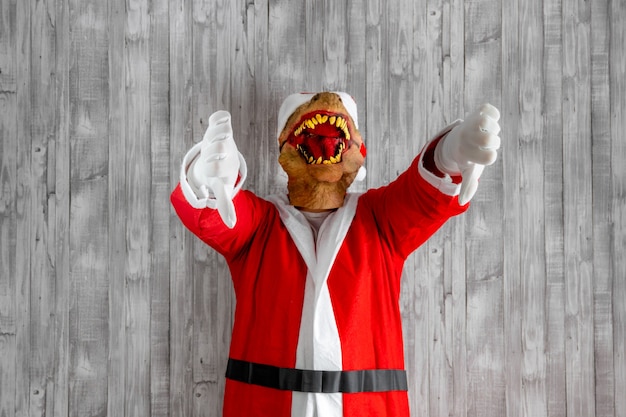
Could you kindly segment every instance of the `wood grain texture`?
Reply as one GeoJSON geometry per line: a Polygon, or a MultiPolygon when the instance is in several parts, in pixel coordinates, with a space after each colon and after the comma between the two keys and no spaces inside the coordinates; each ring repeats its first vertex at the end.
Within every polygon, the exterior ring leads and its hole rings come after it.
{"type": "Polygon", "coordinates": [[[610,27],[608,2],[601,1],[591,4],[591,105],[593,217],[593,296],[595,391],[595,401],[596,415],[614,415],[615,411],[613,398],[615,387],[613,348],[612,283],[610,260],[611,256],[610,241],[607,237],[611,235],[610,204],[601,202],[610,202],[611,155],[609,69],[609,53],[610,27]]]}
{"type": "Polygon", "coordinates": [[[119,417],[125,415],[127,387],[126,372],[128,364],[126,347],[127,333],[126,316],[127,312],[126,295],[125,262],[120,261],[126,257],[121,254],[126,245],[126,213],[128,209],[126,190],[127,164],[127,133],[126,74],[127,70],[125,49],[126,39],[126,20],[120,17],[125,16],[126,1],[110,1],[108,7],[108,15],[112,26],[109,32],[108,51],[109,66],[108,71],[109,84],[108,153],[116,156],[108,159],[108,237],[108,268],[111,277],[116,277],[108,282],[109,304],[109,339],[108,343],[109,351],[107,398],[107,415],[119,417]]]}
{"type": "Polygon", "coordinates": [[[593,368],[594,338],[593,329],[592,240],[592,168],[589,153],[591,146],[590,81],[590,5],[583,2],[563,2],[563,177],[564,231],[565,289],[566,375],[568,416],[595,415],[593,368]]]}
{"type": "Polygon", "coordinates": [[[0,415],[12,415],[16,411],[18,358],[17,341],[17,307],[16,251],[22,248],[17,243],[17,208],[18,130],[18,97],[17,93],[20,67],[17,62],[18,53],[17,46],[18,37],[16,15],[18,10],[16,2],[6,2],[0,4],[0,143],[0,314],[0,415]]]}
{"type": "Polygon", "coordinates": [[[109,285],[108,250],[109,244],[108,197],[109,193],[108,168],[109,164],[108,123],[109,112],[108,99],[108,53],[109,29],[106,24],[108,12],[107,5],[100,2],[81,2],[71,1],[69,5],[71,21],[71,55],[69,99],[72,104],[69,129],[70,143],[70,162],[69,253],[69,291],[66,295],[66,301],[69,305],[69,391],[68,405],[70,414],[106,415],[109,396],[107,382],[108,377],[109,285]]]}
{"type": "MultiPolygon", "coordinates": [[[[501,137],[504,138],[502,146],[507,151],[502,153],[503,181],[508,185],[503,188],[503,201],[504,207],[503,232],[504,236],[516,237],[503,240],[504,307],[505,360],[507,364],[506,407],[508,416],[523,416],[523,387],[524,357],[522,335],[524,310],[523,305],[523,283],[526,277],[522,274],[522,231],[526,232],[524,221],[529,220],[522,212],[522,200],[525,206],[531,190],[528,186],[522,187],[523,171],[528,176],[528,170],[522,159],[521,135],[516,134],[521,128],[522,119],[520,98],[522,88],[533,89],[524,78],[522,63],[522,52],[527,56],[532,45],[524,41],[527,36],[517,36],[537,29],[522,26],[520,13],[521,1],[513,0],[503,3],[503,19],[502,26],[509,29],[502,31],[503,54],[502,61],[503,90],[501,112],[501,118],[508,121],[502,128],[501,137]]],[[[541,204],[543,199],[539,198],[533,202],[541,204]]],[[[535,59],[531,65],[541,64],[535,59]]],[[[531,115],[534,109],[526,109],[531,115]]],[[[527,132],[525,140],[529,140],[527,132]]],[[[528,232],[533,233],[532,227],[528,232]]]]}
{"type": "Polygon", "coordinates": [[[543,126],[546,139],[543,144],[544,166],[544,192],[546,277],[546,316],[547,380],[548,416],[567,416],[566,400],[565,313],[564,233],[563,214],[563,121],[561,116],[563,107],[563,93],[562,72],[563,46],[561,2],[556,1],[551,3],[544,3],[543,14],[544,23],[543,86],[545,93],[543,100],[543,126]]]}
{"type": "Polygon", "coordinates": [[[32,117],[31,89],[30,85],[31,71],[31,3],[27,1],[17,3],[16,12],[16,44],[15,55],[17,88],[16,89],[16,104],[17,108],[15,138],[16,142],[16,176],[17,180],[15,198],[16,219],[15,280],[15,321],[16,325],[15,360],[15,387],[14,408],[16,414],[30,414],[30,368],[31,364],[30,351],[30,266],[32,234],[30,223],[31,179],[31,132],[30,121],[32,117]]]}
{"type": "Polygon", "coordinates": [[[344,90],[358,102],[360,129],[368,149],[366,181],[352,187],[358,192],[387,183],[404,170],[433,133],[487,101],[501,109],[502,149],[498,162],[485,170],[469,213],[450,221],[405,263],[401,302],[412,413],[416,416],[615,417],[626,415],[626,261],[626,187],[625,183],[626,79],[626,6],[621,1],[504,0],[332,1],[206,0],[0,0],[0,416],[220,416],[235,299],[226,262],[185,230],[169,205],[168,196],[178,181],[183,153],[202,138],[210,113],[222,109],[230,110],[237,143],[249,166],[248,188],[263,196],[285,190],[286,178],[277,163],[276,111],[287,94],[303,91],[344,90]]]}
{"type": "Polygon", "coordinates": [[[542,201],[544,193],[544,180],[540,174],[544,166],[542,144],[544,140],[541,114],[543,90],[536,87],[543,84],[543,51],[542,15],[542,3],[538,1],[519,2],[520,18],[520,79],[519,98],[520,102],[519,135],[520,151],[519,155],[520,187],[520,272],[522,316],[521,321],[522,362],[521,377],[522,386],[520,415],[547,416],[546,384],[545,325],[546,321],[545,306],[546,299],[545,234],[544,206],[542,201]]]}
{"type": "Polygon", "coordinates": [[[31,101],[31,120],[30,124],[31,144],[30,179],[31,183],[29,220],[31,229],[30,244],[30,366],[29,380],[30,386],[30,400],[29,409],[30,415],[39,416],[51,414],[54,396],[49,377],[54,358],[53,346],[49,343],[54,333],[53,321],[55,293],[54,259],[55,212],[53,204],[54,200],[55,172],[55,145],[53,132],[56,121],[55,106],[55,40],[53,22],[50,16],[55,14],[55,3],[51,1],[31,3],[31,68],[30,87],[33,94],[31,101]]]}
{"type": "Polygon", "coordinates": [[[70,232],[71,158],[70,125],[70,59],[72,49],[70,43],[70,27],[69,0],[56,1],[55,21],[56,51],[56,118],[55,135],[56,149],[55,153],[56,179],[54,198],[55,216],[55,292],[56,296],[54,314],[54,366],[53,374],[48,376],[54,385],[53,401],[55,406],[51,415],[56,417],[69,415],[70,411],[69,405],[70,385],[69,372],[70,356],[70,328],[69,323],[70,309],[68,298],[70,291],[70,232]]]}
{"type": "MultiPolygon", "coordinates": [[[[126,391],[124,405],[126,414],[139,415],[150,415],[150,376],[151,340],[150,336],[151,324],[151,285],[153,277],[151,267],[152,245],[151,238],[152,234],[151,175],[151,64],[150,51],[151,17],[149,13],[150,3],[146,0],[131,0],[126,2],[125,44],[126,90],[125,97],[126,125],[124,155],[126,166],[124,197],[126,203],[125,232],[126,261],[124,278],[125,288],[123,299],[118,300],[120,306],[124,306],[125,339],[124,344],[126,363],[125,371],[126,391]]],[[[121,159],[111,155],[111,159],[121,159]]]]}
{"type": "Polygon", "coordinates": [[[150,27],[150,138],[150,172],[152,180],[150,186],[150,221],[151,273],[148,279],[150,283],[150,356],[150,415],[154,417],[166,417],[170,415],[169,393],[171,389],[169,360],[170,356],[170,243],[169,211],[165,209],[171,189],[171,174],[169,168],[170,160],[170,105],[169,101],[170,85],[169,12],[169,0],[152,1],[149,16],[151,20],[150,27]]]}
{"type": "Polygon", "coordinates": [[[626,263],[622,255],[626,248],[626,173],[623,163],[626,153],[626,148],[623,133],[626,126],[626,55],[621,47],[626,41],[626,28],[618,22],[626,18],[626,4],[617,2],[611,2],[609,11],[610,25],[609,73],[610,77],[611,155],[610,161],[611,171],[611,196],[610,201],[612,224],[611,235],[605,238],[610,240],[611,249],[612,307],[613,325],[612,329],[613,341],[614,389],[614,412],[616,416],[626,413],[626,396],[617,394],[626,391],[626,263]]]}

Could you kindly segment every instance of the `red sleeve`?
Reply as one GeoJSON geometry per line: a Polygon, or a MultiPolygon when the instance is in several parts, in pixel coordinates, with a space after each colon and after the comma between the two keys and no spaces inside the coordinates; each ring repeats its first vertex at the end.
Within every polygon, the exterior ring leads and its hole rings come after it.
{"type": "MultiPolygon", "coordinates": [[[[372,210],[380,234],[390,247],[404,259],[414,251],[432,235],[451,217],[463,213],[470,205],[460,206],[458,202],[458,196],[453,196],[443,193],[425,179],[419,171],[418,165],[422,159],[420,154],[415,159],[407,171],[403,173],[394,181],[386,186],[369,191],[362,196],[360,200],[372,210]]],[[[437,141],[433,141],[424,152],[423,167],[437,175],[438,171],[431,156],[437,141]]],[[[461,178],[453,178],[453,182],[457,183],[461,178]]],[[[439,177],[444,175],[439,172],[439,177]]]]}
{"type": "Polygon", "coordinates": [[[237,217],[237,221],[233,229],[229,229],[223,222],[217,210],[209,208],[197,209],[191,206],[186,200],[179,184],[172,193],[170,199],[175,210],[182,222],[192,233],[221,254],[229,261],[236,256],[245,247],[252,237],[258,225],[271,203],[266,202],[248,191],[239,191],[233,200],[237,217]]]}

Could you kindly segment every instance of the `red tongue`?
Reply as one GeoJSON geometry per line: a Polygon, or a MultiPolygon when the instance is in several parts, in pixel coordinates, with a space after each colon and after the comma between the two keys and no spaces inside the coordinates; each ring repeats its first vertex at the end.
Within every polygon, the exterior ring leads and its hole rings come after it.
{"type": "Polygon", "coordinates": [[[316,158],[317,158],[321,155],[323,160],[328,160],[331,156],[335,156],[341,135],[340,131],[335,127],[329,124],[321,124],[323,125],[318,125],[310,132],[314,135],[308,138],[305,142],[310,154],[316,158]]]}
{"type": "Polygon", "coordinates": [[[306,146],[309,150],[310,154],[316,158],[322,155],[322,159],[325,160],[329,159],[331,156],[335,156],[337,148],[339,144],[339,138],[335,137],[326,137],[321,136],[317,137],[312,137],[306,142],[306,146]]]}

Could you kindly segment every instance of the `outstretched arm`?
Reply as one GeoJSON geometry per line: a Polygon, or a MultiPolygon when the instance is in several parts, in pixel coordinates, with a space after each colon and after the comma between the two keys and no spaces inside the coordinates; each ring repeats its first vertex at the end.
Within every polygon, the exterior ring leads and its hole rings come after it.
{"type": "Polygon", "coordinates": [[[263,202],[251,193],[241,190],[247,171],[245,160],[238,151],[233,138],[229,112],[221,111],[213,114],[209,119],[209,126],[202,141],[191,148],[184,157],[180,175],[180,182],[171,195],[171,201],[177,214],[185,226],[193,233],[206,243],[228,258],[238,252],[246,243],[254,231],[261,211],[265,209],[263,202]]]}
{"type": "Polygon", "coordinates": [[[501,139],[497,135],[499,128],[495,117],[497,110],[492,106],[487,107],[483,106],[464,121],[459,121],[440,132],[434,139],[427,144],[408,170],[387,186],[376,190],[371,190],[362,197],[364,203],[370,205],[376,220],[380,234],[401,256],[406,257],[441,227],[446,220],[467,210],[469,201],[476,190],[478,177],[486,165],[494,162],[501,139]]]}

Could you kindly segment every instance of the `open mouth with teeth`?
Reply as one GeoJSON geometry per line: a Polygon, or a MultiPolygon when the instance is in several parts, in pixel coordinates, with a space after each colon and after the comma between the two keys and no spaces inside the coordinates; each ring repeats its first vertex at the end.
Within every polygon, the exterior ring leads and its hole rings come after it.
{"type": "Polygon", "coordinates": [[[336,164],[341,162],[343,153],[355,142],[351,139],[351,127],[346,116],[339,114],[320,111],[306,114],[296,126],[295,130],[291,133],[286,142],[295,147],[308,164],[336,164]]]}

